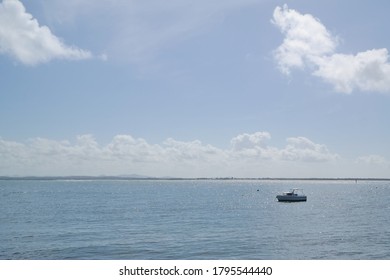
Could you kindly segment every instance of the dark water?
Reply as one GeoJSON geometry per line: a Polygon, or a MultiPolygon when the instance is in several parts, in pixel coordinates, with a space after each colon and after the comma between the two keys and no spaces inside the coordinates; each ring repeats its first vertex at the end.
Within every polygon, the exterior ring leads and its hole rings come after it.
{"type": "Polygon", "coordinates": [[[109,180],[75,181],[0,180],[0,259],[390,259],[390,182],[370,181],[265,181],[169,180],[135,180],[131,181],[109,180]],[[275,195],[292,187],[302,187],[308,198],[308,202],[292,203],[280,203],[275,201],[275,195]]]}

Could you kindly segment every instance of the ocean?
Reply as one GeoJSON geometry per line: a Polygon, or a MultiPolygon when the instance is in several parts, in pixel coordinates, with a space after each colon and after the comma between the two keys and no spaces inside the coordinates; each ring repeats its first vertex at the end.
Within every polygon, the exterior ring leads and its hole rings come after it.
{"type": "Polygon", "coordinates": [[[354,259],[390,259],[390,181],[316,180],[94,180],[0,180],[0,259],[63,260],[73,259],[112,260],[200,260],[265,259],[270,260],[289,259],[300,260],[323,259],[327,260],[354,259]],[[295,187],[303,189],[308,198],[307,202],[281,203],[276,201],[275,195],[295,187]]]}

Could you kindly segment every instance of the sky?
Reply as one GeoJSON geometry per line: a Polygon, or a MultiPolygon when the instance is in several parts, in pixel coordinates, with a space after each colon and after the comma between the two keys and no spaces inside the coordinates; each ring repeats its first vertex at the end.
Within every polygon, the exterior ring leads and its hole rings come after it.
{"type": "Polygon", "coordinates": [[[390,40],[386,27],[390,25],[388,14],[390,2],[383,0],[360,1],[308,0],[285,1],[265,0],[168,0],[164,1],[110,0],[93,1],[89,0],[1,0],[0,6],[0,176],[139,175],[162,177],[373,177],[390,178],[390,67],[389,56],[390,40]]]}

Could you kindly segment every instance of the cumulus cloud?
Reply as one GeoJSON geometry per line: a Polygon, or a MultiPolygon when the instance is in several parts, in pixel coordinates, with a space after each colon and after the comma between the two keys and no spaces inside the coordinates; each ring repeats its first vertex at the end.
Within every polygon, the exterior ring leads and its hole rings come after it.
{"type": "Polygon", "coordinates": [[[276,7],[273,16],[273,23],[280,28],[281,31],[285,36],[283,43],[275,50],[275,56],[280,68],[283,73],[289,74],[291,68],[304,68],[307,63],[314,62],[318,58],[333,53],[337,44],[337,39],[331,35],[320,21],[309,14],[303,15],[296,11],[288,8],[286,4],[282,7],[276,7]]]}
{"type": "Polygon", "coordinates": [[[301,69],[308,69],[314,75],[333,85],[334,89],[339,92],[346,93],[350,93],[356,90],[365,91],[386,92],[390,92],[390,64],[388,60],[388,53],[387,49],[373,49],[357,53],[357,55],[337,53],[338,38],[332,35],[318,19],[309,14],[302,14],[295,10],[289,9],[286,4],[282,7],[276,7],[274,11],[272,21],[281,31],[284,35],[283,43],[274,51],[275,58],[281,71],[285,74],[290,74],[292,69],[296,68],[301,69]]]}
{"type": "Polygon", "coordinates": [[[83,50],[75,47],[65,45],[60,39],[53,34],[47,26],[40,26],[37,20],[31,14],[27,13],[23,4],[17,0],[4,0],[0,5],[0,53],[6,54],[11,56],[18,61],[27,65],[34,65],[47,62],[53,59],[66,59],[77,60],[91,58],[92,54],[88,51],[83,50]]]}
{"type": "Polygon", "coordinates": [[[375,49],[370,51],[361,52],[356,55],[337,54],[327,57],[318,58],[318,69],[313,74],[332,84],[336,91],[350,93],[356,89],[363,91],[390,92],[390,65],[388,62],[388,53],[387,49],[375,49]]]}
{"type": "Polygon", "coordinates": [[[337,160],[339,157],[339,155],[330,152],[325,145],[321,144],[317,144],[308,139],[304,137],[293,137],[287,139],[287,146],[281,150],[281,158],[286,160],[315,162],[318,161],[328,161],[337,160]]]}
{"type": "Polygon", "coordinates": [[[241,134],[231,140],[233,156],[250,156],[263,159],[268,159],[286,161],[317,162],[322,162],[336,160],[340,157],[338,155],[330,152],[325,145],[315,143],[305,137],[291,137],[286,139],[287,145],[283,148],[272,147],[266,144],[271,139],[271,135],[267,132],[259,132],[252,134],[241,134]]]}
{"type": "Polygon", "coordinates": [[[218,159],[222,159],[224,155],[223,151],[211,145],[207,144],[202,144],[202,142],[198,140],[191,141],[187,142],[180,141],[170,138],[163,142],[164,155],[171,161],[177,161],[181,162],[185,161],[190,162],[196,161],[195,162],[203,161],[201,162],[210,162],[214,161],[218,159]]]}
{"type": "Polygon", "coordinates": [[[268,132],[257,132],[252,134],[244,133],[230,139],[230,148],[222,149],[209,144],[205,144],[198,140],[190,141],[180,141],[170,138],[159,144],[151,144],[141,138],[135,138],[130,135],[117,135],[106,145],[100,145],[91,134],[79,136],[72,142],[68,140],[60,141],[42,138],[31,139],[25,142],[6,141],[0,138],[0,175],[99,175],[103,174],[110,175],[139,173],[155,176],[186,176],[190,177],[209,176],[261,176],[263,166],[274,166],[274,171],[281,172],[280,166],[292,164],[293,169],[302,163],[335,161],[339,158],[337,154],[331,153],[324,145],[315,143],[305,137],[288,138],[286,147],[279,148],[270,146],[271,136],[268,132]]]}
{"type": "Polygon", "coordinates": [[[266,132],[257,132],[253,134],[249,134],[245,133],[237,136],[232,139],[231,142],[232,146],[234,150],[238,150],[249,149],[255,147],[263,146],[271,137],[270,133],[266,132]]]}
{"type": "Polygon", "coordinates": [[[255,132],[257,133],[250,134],[246,133],[238,135],[231,140],[231,156],[235,158],[243,158],[266,159],[273,159],[271,158],[278,159],[278,149],[271,147],[266,143],[271,139],[270,133],[266,132],[255,132]]]}

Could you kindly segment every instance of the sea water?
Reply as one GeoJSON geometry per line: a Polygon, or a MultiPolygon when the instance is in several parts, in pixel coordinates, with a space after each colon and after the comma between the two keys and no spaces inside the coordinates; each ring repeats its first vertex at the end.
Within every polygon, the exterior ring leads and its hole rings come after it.
{"type": "Polygon", "coordinates": [[[140,260],[157,259],[192,259],[300,259],[390,259],[390,181],[347,181],[225,180],[0,180],[0,259],[94,259],[136,259],[140,260]],[[276,201],[275,195],[294,187],[303,188],[308,198],[307,202],[281,203],[276,201]]]}

